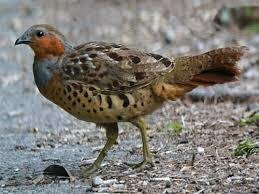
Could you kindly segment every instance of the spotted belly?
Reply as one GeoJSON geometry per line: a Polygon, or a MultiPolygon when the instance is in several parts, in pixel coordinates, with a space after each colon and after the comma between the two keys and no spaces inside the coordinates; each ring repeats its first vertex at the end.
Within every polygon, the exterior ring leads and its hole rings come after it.
{"type": "Polygon", "coordinates": [[[151,113],[160,106],[163,102],[163,100],[155,96],[150,88],[142,89],[136,91],[132,93],[128,93],[108,94],[100,93],[97,88],[93,85],[84,85],[77,83],[68,83],[64,85],[62,84],[56,84],[45,96],[50,100],[69,113],[77,118],[81,120],[98,123],[121,122],[125,121],[129,121],[137,117],[146,115],[151,113]]]}

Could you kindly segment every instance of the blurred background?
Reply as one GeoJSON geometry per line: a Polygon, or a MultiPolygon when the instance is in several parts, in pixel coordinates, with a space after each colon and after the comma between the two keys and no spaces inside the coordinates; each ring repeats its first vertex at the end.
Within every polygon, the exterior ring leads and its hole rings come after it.
{"type": "MultiPolygon", "coordinates": [[[[126,123],[121,125],[119,144],[110,152],[107,161],[99,175],[104,179],[114,178],[119,182],[113,183],[121,186],[106,186],[107,191],[188,192],[230,192],[258,191],[256,184],[259,172],[256,163],[257,155],[240,159],[232,158],[232,151],[242,140],[248,140],[256,144],[258,140],[259,115],[257,114],[259,107],[259,0],[214,0],[97,0],[0,0],[0,142],[0,174],[0,183],[2,191],[27,191],[48,189],[67,192],[73,189],[71,185],[58,183],[50,186],[44,182],[35,186],[33,181],[48,164],[59,163],[70,169],[78,168],[81,162],[96,157],[105,140],[103,131],[95,128],[94,124],[78,121],[42,97],[35,86],[32,73],[33,53],[27,46],[14,47],[15,40],[29,27],[34,24],[47,23],[57,27],[74,45],[90,41],[101,41],[114,42],[172,57],[201,53],[216,48],[233,45],[246,45],[250,51],[239,64],[243,74],[239,82],[207,88],[200,88],[190,93],[184,99],[169,103],[148,118],[150,126],[150,140],[151,148],[156,154],[156,168],[142,174],[135,174],[126,167],[120,168],[124,160],[141,160],[141,144],[139,132],[126,123]],[[199,162],[191,169],[185,167],[194,154],[199,162]],[[154,179],[166,177],[165,181],[154,181],[154,179]],[[118,173],[129,172],[118,177],[118,173]],[[249,122],[252,117],[254,122],[249,122]]],[[[76,190],[85,191],[85,183],[78,179],[76,190]]],[[[99,185],[96,191],[100,191],[103,187],[99,185]]]]}

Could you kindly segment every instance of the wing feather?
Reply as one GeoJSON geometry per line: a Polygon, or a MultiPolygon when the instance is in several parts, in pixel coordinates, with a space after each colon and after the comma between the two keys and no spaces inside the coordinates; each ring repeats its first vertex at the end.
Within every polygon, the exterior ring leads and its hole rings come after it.
{"type": "Polygon", "coordinates": [[[131,49],[122,45],[110,43],[96,42],[92,42],[77,46],[74,51],[64,56],[60,66],[61,75],[63,75],[63,81],[77,81],[84,84],[93,84],[98,87],[103,91],[109,92],[115,92],[119,91],[124,92],[130,91],[137,88],[145,87],[157,79],[173,70],[174,66],[173,60],[156,54],[148,53],[137,50],[131,49]]]}

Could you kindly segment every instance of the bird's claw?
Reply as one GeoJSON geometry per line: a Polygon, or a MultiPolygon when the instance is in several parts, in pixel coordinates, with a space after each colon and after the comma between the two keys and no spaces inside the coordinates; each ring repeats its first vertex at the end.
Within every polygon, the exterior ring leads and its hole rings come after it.
{"type": "Polygon", "coordinates": [[[82,166],[81,169],[84,179],[85,178],[89,177],[99,169],[96,165],[93,164],[89,167],[82,166]]]}
{"type": "Polygon", "coordinates": [[[152,167],[154,166],[154,164],[151,159],[147,159],[149,160],[143,160],[142,162],[134,164],[135,163],[125,163],[126,165],[138,171],[140,171],[144,169],[148,165],[152,167]]]}

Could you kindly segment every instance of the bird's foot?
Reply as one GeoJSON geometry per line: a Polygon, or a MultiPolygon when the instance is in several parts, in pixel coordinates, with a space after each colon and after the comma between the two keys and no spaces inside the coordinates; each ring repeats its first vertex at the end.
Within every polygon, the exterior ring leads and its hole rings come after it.
{"type": "Polygon", "coordinates": [[[153,167],[154,165],[153,161],[150,159],[145,159],[147,160],[143,160],[142,162],[134,164],[130,163],[125,163],[125,164],[138,171],[140,171],[144,169],[149,165],[149,166],[153,167]]]}
{"type": "Polygon", "coordinates": [[[81,169],[82,174],[84,178],[90,177],[92,174],[96,172],[99,168],[97,165],[93,164],[89,167],[82,166],[81,169]]]}

